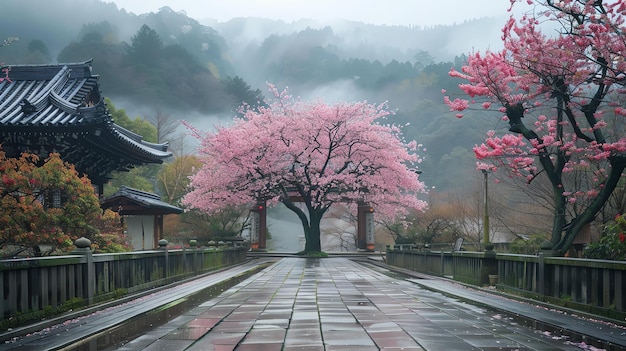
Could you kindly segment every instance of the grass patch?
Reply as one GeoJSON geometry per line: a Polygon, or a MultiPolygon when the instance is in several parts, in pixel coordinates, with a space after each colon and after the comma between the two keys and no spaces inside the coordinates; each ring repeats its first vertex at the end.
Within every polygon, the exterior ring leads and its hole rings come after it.
{"type": "Polygon", "coordinates": [[[324,252],[318,251],[308,251],[310,252],[304,251],[300,251],[302,252],[298,252],[296,255],[304,257],[313,258],[327,258],[328,256],[328,254],[324,252]]]}

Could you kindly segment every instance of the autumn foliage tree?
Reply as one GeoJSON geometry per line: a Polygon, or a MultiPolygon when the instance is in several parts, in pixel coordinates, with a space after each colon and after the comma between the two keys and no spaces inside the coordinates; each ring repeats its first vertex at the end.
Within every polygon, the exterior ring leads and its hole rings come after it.
{"type": "Polygon", "coordinates": [[[266,106],[241,108],[242,117],[235,120],[232,126],[219,128],[214,132],[195,131],[201,140],[200,158],[204,165],[192,179],[192,191],[183,198],[183,204],[211,214],[232,205],[252,204],[261,199],[273,203],[280,201],[297,214],[303,226],[305,237],[305,252],[321,251],[320,236],[320,221],[334,203],[356,204],[360,200],[374,205],[378,216],[393,218],[404,215],[408,209],[424,209],[425,203],[416,197],[425,190],[414,169],[420,160],[415,153],[416,142],[403,142],[399,128],[377,122],[390,113],[384,105],[375,106],[364,102],[327,104],[323,101],[303,102],[271,87],[275,99],[266,106]],[[305,205],[301,208],[295,202],[296,197],[305,205]]]}
{"type": "Polygon", "coordinates": [[[626,41],[624,21],[626,17],[626,5],[623,1],[573,0],[555,1],[535,1],[543,9],[533,14],[527,14],[517,20],[512,16],[503,30],[503,47],[502,51],[471,54],[461,72],[452,69],[451,75],[466,80],[460,87],[471,99],[444,99],[453,110],[461,111],[476,103],[487,109],[494,107],[504,114],[503,120],[508,122],[508,132],[500,133],[491,130],[485,143],[474,148],[481,168],[505,167],[513,174],[524,178],[529,182],[543,176],[550,182],[554,212],[551,239],[542,248],[556,254],[564,254],[582,228],[594,219],[618,184],[626,163],[626,141],[623,125],[626,108],[618,103],[625,92],[624,88],[626,69],[626,41]]]}
{"type": "Polygon", "coordinates": [[[2,178],[0,185],[0,244],[4,246],[8,244],[25,248],[37,248],[41,246],[49,246],[53,250],[70,248],[76,238],[83,236],[93,239],[97,231],[92,225],[101,212],[98,200],[90,181],[85,177],[80,177],[74,167],[62,161],[58,154],[53,154],[40,165],[38,157],[32,154],[25,153],[19,158],[7,158],[4,152],[0,150],[0,174],[2,178]]]}

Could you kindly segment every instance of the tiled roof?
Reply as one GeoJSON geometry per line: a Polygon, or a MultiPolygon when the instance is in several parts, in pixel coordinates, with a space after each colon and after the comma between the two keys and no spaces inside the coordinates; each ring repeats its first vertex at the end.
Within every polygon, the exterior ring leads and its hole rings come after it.
{"type": "Polygon", "coordinates": [[[101,203],[103,208],[111,208],[112,210],[120,212],[120,214],[156,214],[174,214],[183,213],[182,209],[162,201],[158,195],[153,193],[143,191],[124,186],[122,186],[118,192],[113,195],[102,200],[101,203]]]}
{"type": "Polygon", "coordinates": [[[0,83],[0,143],[9,156],[15,156],[24,151],[37,152],[44,158],[51,152],[59,152],[62,159],[75,164],[79,172],[88,174],[93,181],[102,183],[112,170],[126,170],[135,166],[150,163],[161,163],[164,158],[171,156],[167,143],[157,144],[144,141],[142,136],[131,132],[113,123],[111,116],[107,109],[99,89],[98,76],[92,73],[92,60],[83,62],[77,63],[38,65],[19,65],[9,66],[8,78],[0,83]]]}

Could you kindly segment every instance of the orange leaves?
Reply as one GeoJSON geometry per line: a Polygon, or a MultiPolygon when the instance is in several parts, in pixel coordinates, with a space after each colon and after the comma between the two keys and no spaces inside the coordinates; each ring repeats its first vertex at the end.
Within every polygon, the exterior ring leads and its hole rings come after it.
{"type": "Polygon", "coordinates": [[[2,179],[0,186],[0,224],[0,240],[22,246],[49,245],[59,248],[68,248],[76,237],[93,235],[93,230],[90,224],[100,213],[99,203],[89,179],[80,177],[73,166],[62,161],[58,154],[52,154],[42,164],[36,155],[25,153],[18,158],[7,158],[4,152],[0,151],[0,172],[2,179]]]}

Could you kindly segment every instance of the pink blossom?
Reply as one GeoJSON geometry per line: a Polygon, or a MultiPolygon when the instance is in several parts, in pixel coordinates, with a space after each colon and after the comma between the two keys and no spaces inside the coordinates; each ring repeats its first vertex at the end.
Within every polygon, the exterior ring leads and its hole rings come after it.
{"type": "Polygon", "coordinates": [[[451,111],[462,111],[466,109],[469,105],[469,101],[468,100],[456,98],[455,100],[451,101],[448,96],[444,96],[444,102],[448,105],[450,106],[451,111]]]}
{"type": "Polygon", "coordinates": [[[391,113],[385,104],[374,105],[363,102],[327,104],[320,99],[312,102],[303,102],[271,86],[275,99],[266,107],[242,109],[243,118],[235,119],[231,126],[217,128],[216,132],[204,133],[195,132],[202,143],[200,150],[203,166],[191,179],[192,190],[183,198],[183,204],[208,213],[216,212],[228,206],[253,203],[260,195],[272,202],[285,201],[282,189],[298,185],[310,200],[312,208],[324,208],[338,201],[363,201],[367,188],[367,201],[376,207],[377,216],[391,218],[402,215],[410,209],[422,210],[427,205],[416,196],[426,190],[414,169],[422,161],[415,152],[418,144],[413,141],[404,143],[398,126],[380,124],[376,122],[391,113]]]}

